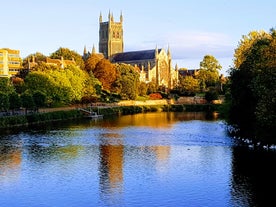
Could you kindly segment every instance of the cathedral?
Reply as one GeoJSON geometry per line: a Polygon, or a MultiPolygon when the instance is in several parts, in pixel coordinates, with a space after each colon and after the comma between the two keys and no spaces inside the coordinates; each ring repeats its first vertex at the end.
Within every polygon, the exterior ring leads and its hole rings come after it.
{"type": "Polygon", "coordinates": [[[170,89],[174,88],[178,82],[178,72],[177,68],[172,68],[172,60],[170,50],[168,47],[167,52],[164,48],[159,49],[156,47],[155,49],[135,51],[124,52],[123,29],[123,16],[121,13],[119,22],[114,21],[113,15],[109,11],[108,21],[103,22],[101,13],[99,19],[99,52],[103,54],[105,58],[110,60],[113,63],[122,63],[129,64],[137,68],[140,75],[140,81],[145,82],[154,82],[158,86],[163,86],[170,89]]]}

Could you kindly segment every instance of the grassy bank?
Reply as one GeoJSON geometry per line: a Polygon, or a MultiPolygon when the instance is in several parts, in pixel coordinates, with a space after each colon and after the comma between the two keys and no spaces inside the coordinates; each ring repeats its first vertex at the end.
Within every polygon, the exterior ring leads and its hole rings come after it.
{"type": "MultiPolygon", "coordinates": [[[[124,115],[141,113],[152,112],[170,112],[168,111],[177,112],[209,112],[218,111],[218,105],[208,104],[200,104],[194,105],[156,105],[134,106],[103,107],[97,108],[91,108],[95,111],[99,110],[99,113],[105,115],[103,116],[124,115]]],[[[10,116],[4,117],[0,117],[0,128],[10,128],[15,127],[26,126],[34,124],[39,124],[48,122],[68,120],[71,119],[78,119],[84,116],[79,110],[73,109],[75,110],[64,110],[56,111],[45,113],[37,113],[26,115],[10,116]]]]}
{"type": "Polygon", "coordinates": [[[58,111],[46,113],[37,113],[25,115],[11,116],[4,117],[0,117],[0,128],[9,128],[16,127],[25,126],[33,124],[38,124],[48,122],[59,121],[71,119],[80,118],[82,117],[82,115],[79,111],[75,110],[72,110],[68,111],[58,111]]]}
{"type": "MultiPolygon", "coordinates": [[[[218,111],[219,109],[219,105],[209,104],[196,104],[198,105],[193,104],[189,105],[188,104],[184,104],[182,105],[154,105],[134,106],[127,106],[111,107],[99,108],[99,109],[100,114],[107,115],[114,115],[123,114],[121,115],[133,114],[151,112],[202,112],[211,112],[218,111]]],[[[94,107],[96,108],[92,108],[95,112],[98,108],[94,107]]]]}

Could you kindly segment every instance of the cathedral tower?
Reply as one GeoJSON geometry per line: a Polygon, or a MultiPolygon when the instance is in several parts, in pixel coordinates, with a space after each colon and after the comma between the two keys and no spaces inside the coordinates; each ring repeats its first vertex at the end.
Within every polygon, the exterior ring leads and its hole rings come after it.
{"type": "Polygon", "coordinates": [[[100,13],[99,22],[100,27],[99,30],[99,53],[103,53],[104,57],[108,59],[113,55],[117,53],[122,53],[124,49],[123,50],[124,45],[123,40],[123,17],[121,12],[120,18],[120,22],[114,22],[113,14],[109,13],[107,22],[102,22],[102,16],[100,13]]]}

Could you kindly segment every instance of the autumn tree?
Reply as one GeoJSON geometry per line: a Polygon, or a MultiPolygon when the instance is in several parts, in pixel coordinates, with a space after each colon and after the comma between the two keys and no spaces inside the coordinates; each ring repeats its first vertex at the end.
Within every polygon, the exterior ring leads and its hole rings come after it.
{"type": "Polygon", "coordinates": [[[105,57],[101,54],[92,53],[89,57],[85,62],[85,69],[88,73],[92,71],[96,68],[96,65],[105,57]]]}
{"type": "Polygon", "coordinates": [[[14,87],[16,92],[19,94],[21,94],[23,92],[23,88],[24,82],[23,78],[17,77],[12,77],[12,83],[14,87]]]}
{"type": "Polygon", "coordinates": [[[93,71],[94,76],[102,83],[102,86],[104,90],[111,90],[112,86],[112,85],[116,79],[116,71],[115,67],[110,61],[106,59],[102,59],[96,66],[94,70],[93,71]]]}

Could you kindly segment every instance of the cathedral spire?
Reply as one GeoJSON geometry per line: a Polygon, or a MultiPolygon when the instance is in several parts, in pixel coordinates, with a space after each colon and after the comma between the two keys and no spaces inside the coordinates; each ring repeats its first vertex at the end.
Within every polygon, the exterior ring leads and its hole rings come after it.
{"type": "Polygon", "coordinates": [[[178,64],[176,62],[175,69],[177,72],[178,70],[178,64]]]}
{"type": "Polygon", "coordinates": [[[169,44],[168,46],[167,54],[170,58],[171,55],[170,48],[169,44]]]}
{"type": "Polygon", "coordinates": [[[120,19],[121,24],[123,21],[123,17],[122,12],[121,10],[120,19]]]}
{"type": "Polygon", "coordinates": [[[158,48],[156,44],[155,55],[156,59],[158,55],[158,48]]]}
{"type": "Polygon", "coordinates": [[[102,23],[102,13],[100,11],[99,22],[100,23],[102,23]]]}
{"type": "Polygon", "coordinates": [[[111,20],[111,14],[109,9],[109,13],[108,18],[110,22],[111,20]]]}
{"type": "Polygon", "coordinates": [[[87,53],[86,46],[84,46],[83,56],[84,54],[84,57],[87,53]]]}
{"type": "Polygon", "coordinates": [[[96,54],[96,52],[94,44],[93,43],[92,54],[96,54]]]}

